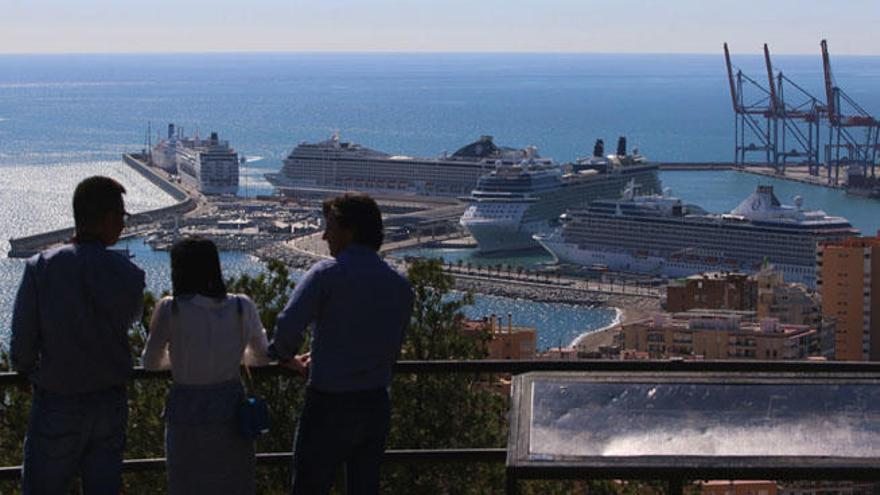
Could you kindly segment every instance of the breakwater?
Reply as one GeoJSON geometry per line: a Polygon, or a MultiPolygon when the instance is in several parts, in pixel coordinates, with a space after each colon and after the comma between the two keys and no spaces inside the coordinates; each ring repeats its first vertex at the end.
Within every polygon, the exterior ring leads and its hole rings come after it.
{"type": "MultiPolygon", "coordinates": [[[[662,162],[657,163],[659,170],[727,170],[739,168],[737,165],[731,162],[662,162]]],[[[767,166],[755,164],[754,166],[767,166]]]]}
{"type": "Polygon", "coordinates": [[[164,192],[179,202],[189,199],[189,194],[179,186],[169,181],[159,172],[147,165],[143,156],[139,154],[123,154],[123,161],[130,167],[159,188],[164,192]]]}
{"type": "MultiPolygon", "coordinates": [[[[124,154],[123,161],[129,166],[173,198],[178,201],[176,204],[131,215],[126,223],[129,228],[150,224],[161,221],[170,216],[180,215],[190,211],[196,207],[197,201],[181,188],[167,180],[158,173],[152,170],[135,155],[124,154]]],[[[25,258],[51,246],[66,242],[76,233],[74,227],[68,227],[23,237],[10,239],[10,249],[7,257],[14,258],[25,258]]]]}
{"type": "Polygon", "coordinates": [[[821,169],[819,175],[811,175],[808,168],[804,165],[795,164],[786,166],[784,172],[780,173],[771,164],[763,163],[751,163],[740,165],[730,162],[662,162],[657,164],[659,169],[667,171],[715,171],[732,170],[784,180],[837,189],[844,189],[844,179],[835,182],[828,177],[826,169],[821,169]]]}

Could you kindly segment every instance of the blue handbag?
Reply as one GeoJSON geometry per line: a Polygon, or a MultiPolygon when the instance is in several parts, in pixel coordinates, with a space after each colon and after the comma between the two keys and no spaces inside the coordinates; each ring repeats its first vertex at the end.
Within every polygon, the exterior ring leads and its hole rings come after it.
{"type": "Polygon", "coordinates": [[[258,397],[247,395],[238,405],[236,413],[239,432],[245,439],[254,440],[260,436],[270,431],[271,422],[269,416],[267,404],[264,400],[258,397]]]}

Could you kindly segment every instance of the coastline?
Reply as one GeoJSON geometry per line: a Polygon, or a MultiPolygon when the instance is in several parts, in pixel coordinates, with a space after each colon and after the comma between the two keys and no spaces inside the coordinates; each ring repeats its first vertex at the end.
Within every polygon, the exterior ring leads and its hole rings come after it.
{"type": "Polygon", "coordinates": [[[642,298],[638,301],[632,300],[632,296],[614,296],[607,303],[615,308],[619,313],[612,324],[594,331],[584,333],[575,339],[570,346],[581,352],[599,352],[601,347],[612,346],[620,332],[623,325],[648,318],[653,314],[661,310],[659,300],[655,299],[642,298]],[[631,298],[628,300],[618,300],[622,298],[631,298]]]}

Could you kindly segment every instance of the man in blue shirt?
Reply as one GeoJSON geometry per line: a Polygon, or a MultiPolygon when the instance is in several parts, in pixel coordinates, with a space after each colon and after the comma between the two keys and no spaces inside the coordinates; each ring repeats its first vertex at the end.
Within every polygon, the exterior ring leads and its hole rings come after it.
{"type": "Polygon", "coordinates": [[[381,214],[374,200],[365,195],[347,194],[324,202],[325,236],[332,258],[315,264],[296,287],[288,303],[278,317],[270,354],[286,365],[308,373],[305,404],[298,423],[293,452],[293,494],[325,494],[329,492],[337,469],[343,464],[348,494],[378,494],[380,464],[389,427],[390,409],[388,394],[392,373],[412,311],[413,295],[409,282],[384,262],[377,253],[383,239],[381,214]],[[298,355],[306,326],[313,324],[310,353],[298,355]]]}
{"type": "Polygon", "coordinates": [[[116,494],[120,490],[122,461],[128,412],[125,384],[130,377],[132,362],[127,330],[141,316],[145,274],[124,255],[106,249],[117,242],[124,226],[124,187],[113,179],[96,176],[81,181],[74,192],[73,205],[76,233],[72,243],[37,254],[27,261],[14,306],[10,347],[13,365],[19,373],[27,375],[33,386],[33,399],[24,449],[22,484],[24,494],[66,494],[76,474],[80,474],[83,494],[116,494]]]}

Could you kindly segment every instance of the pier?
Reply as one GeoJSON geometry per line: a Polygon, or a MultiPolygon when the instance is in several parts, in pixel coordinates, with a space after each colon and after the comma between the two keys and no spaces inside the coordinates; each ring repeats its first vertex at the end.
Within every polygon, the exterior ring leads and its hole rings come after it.
{"type": "MultiPolygon", "coordinates": [[[[741,167],[732,162],[661,162],[657,163],[659,170],[728,170],[740,168],[741,167]]],[[[757,163],[753,166],[759,166],[757,163]]]]}
{"type": "Polygon", "coordinates": [[[671,171],[716,171],[731,170],[784,180],[837,189],[844,189],[846,185],[843,178],[834,179],[811,173],[810,165],[789,165],[783,170],[770,163],[758,163],[738,164],[731,162],[662,162],[657,164],[660,170],[671,171]]]}

